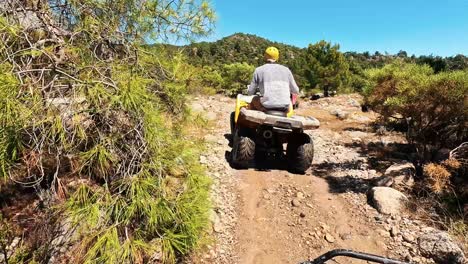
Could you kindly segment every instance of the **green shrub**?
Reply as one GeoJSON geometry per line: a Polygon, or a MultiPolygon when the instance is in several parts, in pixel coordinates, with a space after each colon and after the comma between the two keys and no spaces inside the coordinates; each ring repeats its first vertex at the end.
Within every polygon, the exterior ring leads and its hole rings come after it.
{"type": "Polygon", "coordinates": [[[373,69],[365,71],[370,82],[364,90],[366,101],[373,109],[382,115],[383,119],[387,122],[397,120],[408,125],[408,139],[422,147],[425,155],[430,145],[437,148],[446,147],[454,147],[468,138],[468,103],[467,99],[468,89],[468,73],[464,71],[444,72],[434,74],[432,68],[426,65],[408,64],[401,62],[396,62],[379,69],[373,69]]]}
{"type": "Polygon", "coordinates": [[[223,78],[218,70],[208,66],[202,67],[191,66],[189,70],[190,70],[190,76],[189,83],[190,93],[197,94],[195,93],[202,94],[206,94],[210,95],[222,92],[222,86],[224,82],[223,78]]]}
{"type": "Polygon", "coordinates": [[[317,43],[309,45],[305,54],[304,76],[308,79],[311,87],[306,87],[310,89],[315,88],[320,88],[326,93],[333,90],[337,91],[346,88],[349,80],[349,64],[345,57],[339,50],[339,45],[333,45],[330,43],[323,40],[317,43]]]}
{"type": "Polygon", "coordinates": [[[224,93],[230,96],[234,96],[239,93],[241,93],[247,89],[247,85],[251,82],[255,68],[255,67],[246,63],[236,63],[232,64],[228,64],[223,66],[223,75],[224,81],[223,85],[224,89],[224,93]]]}
{"type": "MultiPolygon", "coordinates": [[[[70,1],[56,5],[55,1],[45,1],[39,7],[38,14],[54,19],[58,13],[63,26],[57,21],[44,21],[48,26],[40,30],[54,30],[36,38],[20,24],[21,10],[29,9],[24,1],[11,1],[12,10],[0,9],[0,58],[0,161],[2,179],[0,188],[18,204],[33,204],[36,197],[41,197],[40,206],[28,207],[27,214],[34,210],[27,227],[29,231],[33,225],[50,227],[48,234],[25,232],[25,226],[18,226],[18,231],[8,237],[22,236],[21,261],[45,263],[53,256],[59,262],[67,260],[74,263],[146,263],[153,261],[171,263],[198,247],[208,227],[209,193],[210,182],[198,160],[201,148],[187,132],[193,126],[186,103],[190,83],[189,66],[181,53],[153,52],[140,44],[148,39],[162,39],[169,36],[189,38],[207,33],[214,15],[206,1],[120,1],[106,2],[92,0],[88,1],[70,1]],[[74,249],[61,252],[50,242],[67,227],[77,230],[73,236],[66,237],[64,243],[74,249]]],[[[14,213],[26,213],[15,204],[10,210],[14,213]]],[[[6,244],[4,234],[0,234],[1,245],[6,244]]],[[[1,221],[12,222],[10,214],[1,221]]]]}

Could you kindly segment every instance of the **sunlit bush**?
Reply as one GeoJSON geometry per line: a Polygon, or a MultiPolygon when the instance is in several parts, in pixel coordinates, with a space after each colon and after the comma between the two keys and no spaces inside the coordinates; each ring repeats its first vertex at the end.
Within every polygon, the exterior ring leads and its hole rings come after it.
{"type": "Polygon", "coordinates": [[[436,148],[447,147],[454,147],[468,138],[468,72],[464,71],[444,72],[435,75],[431,67],[425,65],[407,64],[400,62],[396,62],[379,69],[373,69],[365,71],[370,82],[364,90],[367,103],[376,111],[382,115],[384,121],[398,121],[408,126],[407,136],[409,140],[421,146],[423,152],[427,151],[429,145],[436,148]]]}

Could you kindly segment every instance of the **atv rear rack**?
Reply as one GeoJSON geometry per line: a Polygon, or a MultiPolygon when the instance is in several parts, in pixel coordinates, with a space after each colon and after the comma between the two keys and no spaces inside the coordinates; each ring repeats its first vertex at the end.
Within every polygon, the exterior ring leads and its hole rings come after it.
{"type": "Polygon", "coordinates": [[[269,125],[282,128],[296,130],[307,130],[316,129],[320,126],[320,122],[316,119],[312,117],[295,116],[289,117],[284,117],[265,114],[264,112],[253,110],[249,110],[243,107],[240,111],[239,119],[239,123],[243,124],[244,126],[254,128],[260,125],[269,125]]]}

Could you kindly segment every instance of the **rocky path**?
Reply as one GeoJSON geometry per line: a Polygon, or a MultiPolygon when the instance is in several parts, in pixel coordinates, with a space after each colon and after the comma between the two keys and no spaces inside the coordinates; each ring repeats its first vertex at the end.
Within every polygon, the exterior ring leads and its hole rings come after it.
{"type": "MultiPolygon", "coordinates": [[[[387,132],[382,129],[371,130],[369,125],[375,118],[374,113],[361,113],[357,96],[343,96],[302,103],[299,114],[316,116],[321,122],[321,128],[311,132],[316,148],[313,168],[305,175],[295,175],[281,169],[281,161],[274,169],[266,170],[251,169],[247,170],[234,170],[229,165],[229,115],[234,105],[234,100],[216,96],[197,101],[191,107],[196,111],[204,112],[211,124],[209,133],[204,137],[210,147],[206,155],[200,157],[201,163],[205,164],[213,178],[213,199],[215,207],[211,215],[215,242],[198,261],[204,263],[298,263],[315,257],[331,249],[340,248],[352,249],[391,257],[416,263],[435,263],[430,257],[435,254],[451,254],[456,258],[458,253],[462,258],[463,252],[446,235],[426,226],[414,216],[410,216],[387,192],[392,191],[401,194],[387,185],[397,189],[413,182],[411,176],[401,159],[405,154],[399,152],[396,148],[405,144],[402,135],[387,132]],[[397,177],[384,177],[385,170],[394,163],[403,164],[396,166],[397,177]],[[377,193],[375,200],[381,192],[383,201],[370,201],[369,193],[377,193]],[[368,192],[376,185],[384,185],[378,189],[368,192]],[[423,237],[428,234],[438,234],[438,237],[423,237]]],[[[338,258],[337,263],[363,263],[338,258]]]]}

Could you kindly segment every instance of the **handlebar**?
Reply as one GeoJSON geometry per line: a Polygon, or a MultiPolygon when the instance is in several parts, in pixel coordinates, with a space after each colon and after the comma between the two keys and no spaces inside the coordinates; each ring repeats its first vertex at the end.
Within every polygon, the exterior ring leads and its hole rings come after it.
{"type": "Polygon", "coordinates": [[[307,261],[300,264],[323,264],[327,261],[340,256],[369,261],[371,262],[385,264],[409,264],[409,263],[382,257],[380,256],[369,254],[342,249],[338,249],[328,252],[314,260],[307,261]]]}

